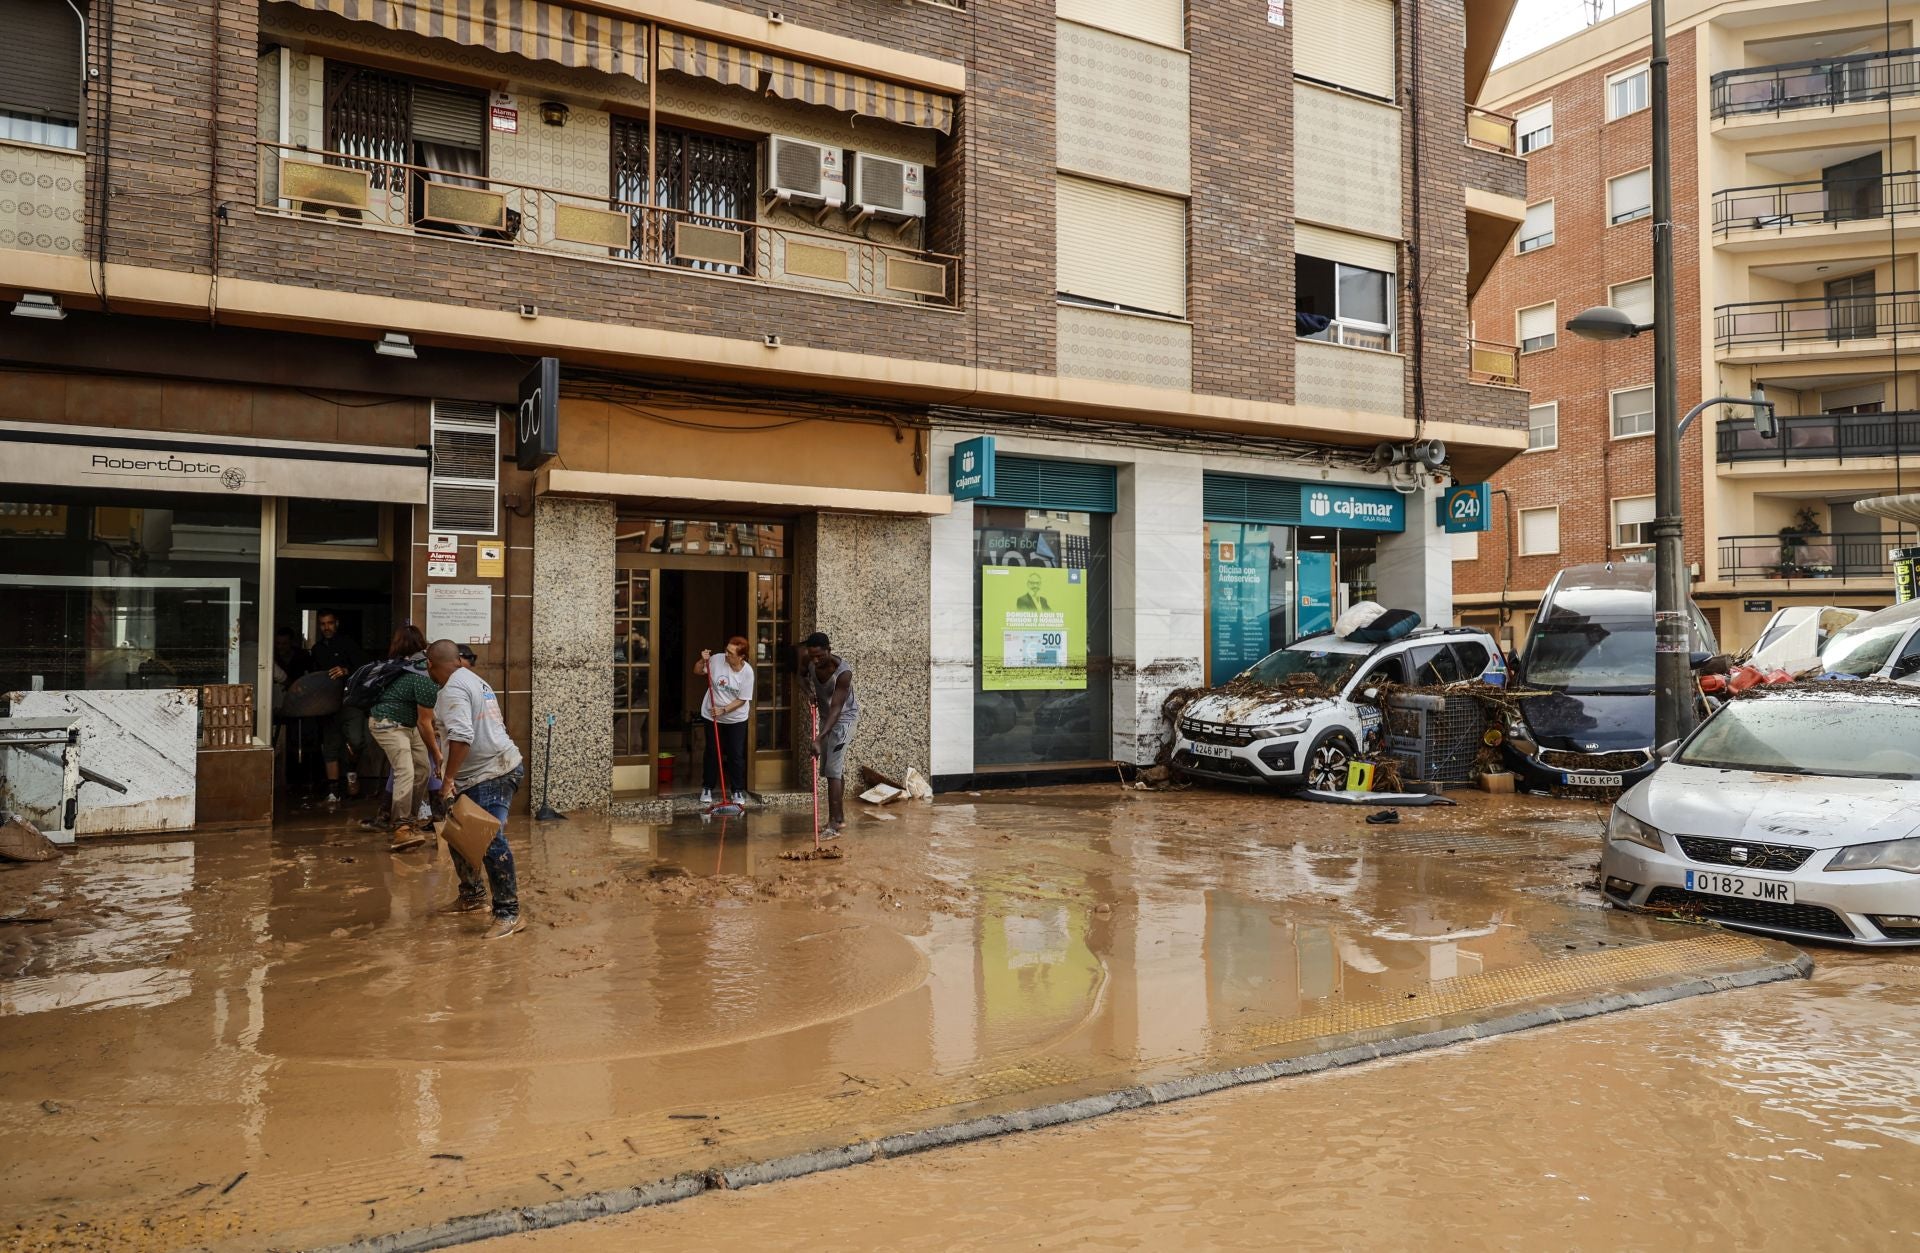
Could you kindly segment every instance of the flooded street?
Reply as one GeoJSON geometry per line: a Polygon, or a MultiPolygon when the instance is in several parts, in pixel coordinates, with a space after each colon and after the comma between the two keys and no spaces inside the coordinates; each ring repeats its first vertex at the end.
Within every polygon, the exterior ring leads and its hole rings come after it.
{"type": "Polygon", "coordinates": [[[708,1193],[681,1205],[480,1246],[501,1253],[771,1247],[864,1249],[1139,1248],[1901,1248],[1920,1242],[1920,962],[1820,951],[1815,979],[1735,992],[1313,1077],[1271,1083],[1097,1121],[733,1193],[708,1193]]]}
{"type": "MultiPolygon", "coordinates": [[[[1223,1075],[1305,1070],[1797,973],[1788,947],[1602,909],[1590,888],[1601,820],[1597,806],[1463,794],[1459,808],[1404,811],[1399,827],[1367,827],[1362,810],[1208,791],[1149,795],[1108,787],[965,796],[859,813],[837,859],[811,861],[807,818],[768,812],[721,823],[513,825],[528,931],[483,943],[484,918],[435,912],[455,891],[445,850],[395,856],[345,814],[293,826],[86,845],[63,861],[0,871],[0,1128],[9,1149],[0,1205],[15,1220],[4,1249],[308,1249],[401,1232],[423,1241],[503,1232],[462,1215],[578,1217],[648,1187],[679,1195],[850,1146],[883,1157],[897,1140],[1118,1093],[1137,1106],[1223,1075]]],[[[1860,1050],[1817,1118],[1844,1123],[1863,1090],[1914,1088],[1877,1034],[1896,1030],[1911,985],[1854,973],[1856,983],[1716,996],[1359,1072],[1273,1085],[1163,1109],[630,1218],[679,1225],[704,1212],[751,1225],[802,1187],[910,1189],[993,1169],[992,1204],[958,1190],[878,1210],[941,1211],[991,1244],[1018,1212],[1070,1243],[1096,1222],[1148,1243],[1186,1205],[1212,1212],[1202,1177],[1245,1206],[1324,1204],[1323,1229],[1340,1232],[1384,1196],[1404,1197],[1410,1224],[1432,1204],[1481,1204],[1489,1176],[1523,1184],[1510,1200],[1560,1195],[1555,1181],[1508,1176],[1537,1154],[1486,1160],[1484,1144],[1581,1118],[1561,1149],[1582,1154],[1663,1126],[1669,1067],[1699,1068],[1726,1046],[1707,1033],[1667,1059],[1629,1042],[1770,999],[1852,1015],[1813,1033],[1824,1048],[1860,1050]],[[1048,1180],[1049,1142],[1072,1137],[1090,1159],[1072,1188],[1048,1180]],[[1571,1067],[1596,1089],[1570,1114],[1571,1067]],[[1466,1066],[1469,1076],[1432,1080],[1426,1066],[1466,1066]],[[1559,1102],[1512,1127],[1510,1110],[1559,1102]]],[[[1818,1055],[1794,1049],[1804,1010],[1761,1015],[1740,1029],[1755,1105],[1818,1055]]],[[[1790,1120],[1750,1117],[1768,1136],[1750,1155],[1788,1157],[1790,1120]]],[[[1698,1125],[1659,1134],[1690,1144],[1732,1115],[1703,1104],[1698,1125]]],[[[918,1239],[910,1224],[873,1242],[918,1239]]]]}

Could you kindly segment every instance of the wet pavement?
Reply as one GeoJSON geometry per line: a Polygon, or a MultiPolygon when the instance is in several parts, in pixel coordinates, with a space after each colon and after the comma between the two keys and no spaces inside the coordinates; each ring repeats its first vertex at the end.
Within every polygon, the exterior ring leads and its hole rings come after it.
{"type": "MultiPolygon", "coordinates": [[[[529,930],[505,941],[483,942],[484,917],[434,914],[456,889],[445,851],[395,856],[345,814],[291,827],[87,846],[61,863],[0,870],[0,1137],[8,1146],[0,1206],[17,1224],[3,1248],[298,1248],[423,1227],[465,1214],[528,1206],[1094,1092],[1529,1006],[1764,960],[1753,942],[1601,909],[1590,888],[1603,812],[1592,804],[1464,795],[1459,809],[1405,810],[1400,827],[1366,827],[1362,810],[1216,792],[1129,794],[1110,787],[949,797],[857,816],[838,860],[788,861],[812,846],[805,814],[653,826],[587,820],[512,830],[529,930]]],[[[1418,1109],[1450,1100],[1413,1085],[1397,1099],[1418,1109]]],[[[1494,1057],[1512,1040],[1459,1056],[1494,1057]]]]}

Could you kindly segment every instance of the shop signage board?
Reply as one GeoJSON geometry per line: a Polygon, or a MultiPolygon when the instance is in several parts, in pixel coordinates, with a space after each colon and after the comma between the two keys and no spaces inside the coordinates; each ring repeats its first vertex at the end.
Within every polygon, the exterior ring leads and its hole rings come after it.
{"type": "Polygon", "coordinates": [[[526,471],[536,470],[558,453],[560,374],[558,358],[547,357],[540,360],[519,384],[515,424],[515,456],[517,468],[526,471]]]}
{"type": "Polygon", "coordinates": [[[427,573],[429,578],[452,578],[458,575],[458,536],[435,534],[428,537],[427,550],[427,573]]]}
{"type": "Polygon", "coordinates": [[[1345,529],[1400,533],[1405,530],[1405,498],[1395,491],[1352,486],[1335,483],[1303,484],[1300,488],[1302,520],[1305,524],[1345,529]]]}
{"type": "Polygon", "coordinates": [[[1441,525],[1448,534],[1484,532],[1491,530],[1490,484],[1483,483],[1455,485],[1444,493],[1439,503],[1441,525]]]}
{"type": "Polygon", "coordinates": [[[1743,611],[1750,613],[1771,613],[1773,609],[1773,602],[1769,599],[1750,599],[1743,602],[1743,611]]]}
{"type": "Polygon", "coordinates": [[[1270,611],[1271,542],[1264,538],[1256,542],[1247,542],[1245,536],[1254,532],[1265,536],[1265,528],[1215,523],[1209,528],[1214,539],[1210,573],[1210,664],[1213,683],[1223,683],[1271,652],[1268,623],[1270,611]]]}
{"type": "Polygon", "coordinates": [[[1084,570],[1036,566],[986,565],[981,567],[982,657],[982,689],[990,691],[1048,690],[1084,690],[1087,685],[1087,588],[1084,570]]]}
{"type": "Polygon", "coordinates": [[[1904,604],[1914,599],[1920,592],[1920,547],[1908,547],[1891,550],[1894,573],[1896,603],[1904,604]]]}
{"type": "Polygon", "coordinates": [[[498,543],[481,543],[476,545],[475,575],[481,578],[500,578],[505,576],[504,546],[498,543]]]}
{"type": "Polygon", "coordinates": [[[990,499],[995,495],[995,440],[993,436],[981,436],[956,444],[949,462],[950,493],[955,500],[990,499]]]}
{"type": "Polygon", "coordinates": [[[432,584],[427,588],[426,634],[430,642],[445,639],[471,645],[490,644],[493,613],[493,589],[488,584],[432,584]]]}

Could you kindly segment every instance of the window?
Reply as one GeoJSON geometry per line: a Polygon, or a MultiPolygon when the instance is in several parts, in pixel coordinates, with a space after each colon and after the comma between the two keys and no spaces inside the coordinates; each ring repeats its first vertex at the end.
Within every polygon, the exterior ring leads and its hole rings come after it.
{"type": "Polygon", "coordinates": [[[386,193],[396,216],[446,233],[480,235],[489,233],[476,227],[424,220],[427,183],[480,188],[485,171],[486,97],[468,88],[421,81],[330,59],[326,62],[326,149],[344,155],[327,160],[368,171],[371,188],[386,193]]]}
{"type": "Polygon", "coordinates": [[[1650,72],[1648,66],[1643,65],[1608,76],[1607,81],[1607,121],[1613,121],[1648,108],[1650,103],[1650,72]]]}
{"type": "Polygon", "coordinates": [[[1652,278],[1648,278],[1610,287],[1608,304],[1628,314],[1638,325],[1645,326],[1652,323],[1654,307],[1652,278]]]}
{"type": "Polygon", "coordinates": [[[732,223],[753,220],[757,210],[756,145],[749,141],[667,126],[658,126],[659,160],[654,170],[656,192],[650,199],[645,192],[648,169],[648,124],[644,119],[613,117],[611,150],[613,197],[634,221],[633,238],[642,243],[620,255],[662,264],[671,262],[716,273],[751,273],[756,250],[750,242],[743,248],[744,264],[681,260],[674,255],[674,240],[637,206],[649,202],[686,213],[688,223],[738,230],[732,223]]]}
{"type": "Polygon", "coordinates": [[[1649,547],[1653,542],[1651,526],[1655,516],[1655,496],[1616,499],[1612,503],[1615,548],[1649,547]]]}
{"type": "Polygon", "coordinates": [[[1186,316],[1187,202],[1179,198],[1061,174],[1056,181],[1056,293],[1061,300],[1104,308],[1182,318],[1186,316]]]}
{"type": "Polygon", "coordinates": [[[1559,531],[1558,506],[1519,510],[1520,549],[1521,555],[1548,555],[1557,553],[1559,549],[1559,531]]]}
{"type": "Polygon", "coordinates": [[[1649,386],[1613,392],[1611,396],[1611,425],[1614,439],[1651,434],[1654,429],[1654,389],[1649,386]]]}
{"type": "Polygon", "coordinates": [[[1607,186],[1607,199],[1610,225],[1617,225],[1651,215],[1651,178],[1649,169],[1642,169],[1609,180],[1607,186]]]}
{"type": "Polygon", "coordinates": [[[1296,257],[1296,292],[1297,336],[1381,351],[1393,350],[1392,303],[1393,275],[1382,271],[1306,255],[1296,257]]]}
{"type": "MultiPolygon", "coordinates": [[[[1396,5],[1394,0],[1318,0],[1291,6],[1286,16],[1293,26],[1293,69],[1296,76],[1387,100],[1394,100],[1396,77],[1396,5]]],[[[1116,0],[1104,0],[1106,6],[1113,6],[1116,0]]]]}
{"type": "Polygon", "coordinates": [[[1458,658],[1448,644],[1437,644],[1414,649],[1409,656],[1415,686],[1436,686],[1460,682],[1466,676],[1461,673],[1458,658]]]}
{"type": "Polygon", "coordinates": [[[1555,201],[1548,200],[1527,207],[1523,224],[1519,232],[1517,251],[1524,254],[1553,244],[1555,231],[1555,201]]]}
{"type": "Polygon", "coordinates": [[[1550,303],[1521,310],[1518,315],[1518,332],[1522,353],[1528,353],[1547,350],[1555,347],[1557,336],[1557,305],[1550,303]]]}
{"type": "Polygon", "coordinates": [[[81,111],[81,22],[74,9],[63,0],[0,0],[0,29],[6,30],[6,38],[0,41],[0,139],[77,149],[81,111]]]}
{"type": "Polygon", "coordinates": [[[1557,447],[1557,401],[1529,407],[1529,440],[1528,451],[1548,450],[1557,447]]]}
{"type": "MultiPolygon", "coordinates": [[[[1463,677],[1470,679],[1479,677],[1491,662],[1491,655],[1485,645],[1475,642],[1456,642],[1450,645],[1456,655],[1463,677]]],[[[1464,619],[1462,625],[1466,625],[1464,619]]]]}
{"type": "Polygon", "coordinates": [[[1521,156],[1551,145],[1553,141],[1553,103],[1549,101],[1522,111],[1516,116],[1517,149],[1521,156]]]}
{"type": "Polygon", "coordinates": [[[1451,534],[1452,548],[1452,560],[1456,562],[1477,560],[1479,553],[1479,532],[1459,532],[1451,534]]]}

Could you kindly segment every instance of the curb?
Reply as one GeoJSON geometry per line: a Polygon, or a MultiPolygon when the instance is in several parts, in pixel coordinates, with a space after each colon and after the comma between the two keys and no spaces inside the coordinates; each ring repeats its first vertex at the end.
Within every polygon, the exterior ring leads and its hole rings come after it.
{"type": "Polygon", "coordinates": [[[1803,952],[1788,961],[1733,973],[1698,977],[1646,990],[1602,994],[1561,1005],[1526,1010],[1493,1019],[1275,1061],[1175,1079],[855,1143],[709,1171],[686,1173],[630,1188],[611,1189],[547,1203],[458,1217],[415,1229],[327,1246],[312,1253],[422,1253],[500,1236],[548,1229],[688,1199],[710,1190],[733,1190],[1006,1135],[1079,1122],[1118,1112],[1173,1102],[1222,1090],[1292,1076],[1315,1073],[1624,1010],[1810,976],[1814,962],[1803,952]]]}

